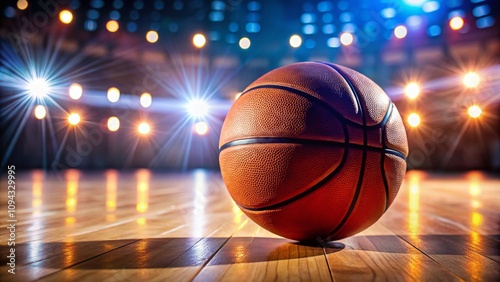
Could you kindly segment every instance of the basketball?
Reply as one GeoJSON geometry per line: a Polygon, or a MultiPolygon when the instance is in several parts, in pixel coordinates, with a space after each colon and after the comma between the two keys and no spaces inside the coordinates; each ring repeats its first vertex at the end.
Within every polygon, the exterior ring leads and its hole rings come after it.
{"type": "Polygon", "coordinates": [[[235,102],[228,113],[222,128],[219,144],[219,161],[223,179],[232,198],[247,216],[262,227],[280,236],[299,241],[316,240],[338,240],[355,234],[367,228],[378,220],[390,206],[397,194],[406,171],[406,158],[408,154],[408,145],[404,126],[397,109],[382,89],[366,76],[344,66],[318,62],[301,62],[278,68],[267,73],[249,85],[235,102]]]}

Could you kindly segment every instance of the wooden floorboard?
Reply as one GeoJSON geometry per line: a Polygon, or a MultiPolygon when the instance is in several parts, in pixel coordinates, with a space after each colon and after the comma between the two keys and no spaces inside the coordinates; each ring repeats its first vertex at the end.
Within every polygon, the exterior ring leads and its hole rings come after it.
{"type": "MultiPolygon", "coordinates": [[[[477,172],[442,174],[409,171],[394,203],[382,218],[371,227],[355,236],[335,242],[298,243],[270,233],[249,220],[231,200],[218,173],[199,170],[186,173],[165,173],[146,170],[128,171],[101,171],[87,172],[73,170],[57,175],[45,174],[40,171],[18,172],[16,183],[16,275],[7,274],[6,257],[0,258],[0,276],[7,281],[98,281],[141,280],[164,281],[372,281],[500,281],[500,176],[477,172]]],[[[3,255],[8,249],[5,239],[0,242],[3,255]]],[[[0,226],[4,231],[8,225],[3,214],[0,226]]],[[[0,208],[7,210],[6,202],[0,202],[0,208]]],[[[0,187],[5,192],[5,176],[0,187]]]]}

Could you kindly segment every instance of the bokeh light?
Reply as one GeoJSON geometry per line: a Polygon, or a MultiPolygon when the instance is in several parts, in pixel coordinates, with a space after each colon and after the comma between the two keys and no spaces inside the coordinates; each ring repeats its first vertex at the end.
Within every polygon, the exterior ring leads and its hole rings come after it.
{"type": "Polygon", "coordinates": [[[403,25],[398,25],[394,30],[394,34],[396,38],[401,39],[406,37],[407,33],[407,28],[403,25]]]}
{"type": "Polygon", "coordinates": [[[296,48],[300,47],[302,43],[302,38],[298,35],[292,35],[289,40],[289,43],[291,47],[296,48]]]}
{"type": "Polygon", "coordinates": [[[45,118],[47,111],[46,113],[46,108],[42,105],[38,105],[35,107],[34,114],[36,118],[41,120],[41,119],[45,118]]]}
{"type": "Polygon", "coordinates": [[[240,39],[239,44],[240,48],[244,49],[248,49],[250,47],[251,43],[250,39],[246,37],[244,37],[240,39]]]}
{"type": "Polygon", "coordinates": [[[138,127],[138,132],[143,135],[145,135],[149,134],[151,130],[150,125],[146,122],[141,122],[138,127]]]}
{"type": "Polygon", "coordinates": [[[354,40],[354,38],[352,34],[348,32],[345,32],[341,34],[340,39],[341,44],[345,46],[348,46],[352,44],[354,40]]]}
{"type": "Polygon", "coordinates": [[[208,131],[209,128],[207,123],[203,121],[198,121],[200,122],[195,123],[194,128],[195,133],[201,136],[201,135],[205,135],[208,131]]]}
{"type": "Polygon", "coordinates": [[[118,130],[120,126],[120,120],[115,116],[111,116],[113,117],[108,118],[107,124],[108,130],[114,132],[118,130]]]}
{"type": "Polygon", "coordinates": [[[158,33],[156,31],[152,30],[151,30],[147,32],[146,36],[146,40],[151,43],[156,43],[158,41],[159,37],[158,33]]]}
{"type": "Polygon", "coordinates": [[[204,47],[206,43],[206,39],[204,35],[199,33],[193,36],[193,43],[195,47],[200,48],[204,47]]]}
{"type": "Polygon", "coordinates": [[[421,121],[420,116],[416,113],[411,113],[408,117],[407,119],[408,123],[411,127],[418,127],[420,125],[421,121]]]}
{"type": "Polygon", "coordinates": [[[75,100],[77,100],[81,98],[83,91],[82,87],[81,85],[77,83],[72,83],[74,84],[71,84],[68,90],[69,97],[75,100]]]}
{"type": "Polygon", "coordinates": [[[110,102],[114,103],[118,101],[120,97],[120,91],[119,89],[115,87],[112,87],[108,89],[107,93],[107,97],[110,102]]]}
{"type": "Polygon", "coordinates": [[[25,0],[18,0],[17,3],[17,7],[19,10],[23,10],[27,9],[28,5],[28,2],[25,0]]]}
{"type": "Polygon", "coordinates": [[[147,108],[151,106],[152,102],[152,97],[150,93],[146,92],[145,92],[141,94],[140,99],[140,103],[142,107],[147,108]]]}
{"type": "Polygon", "coordinates": [[[196,118],[200,118],[204,117],[208,114],[209,106],[207,102],[203,100],[196,99],[187,103],[186,108],[187,111],[190,116],[196,118]]]}
{"type": "Polygon", "coordinates": [[[411,99],[415,99],[420,93],[420,88],[418,84],[413,82],[411,83],[410,83],[405,87],[404,92],[407,97],[411,99]]]}
{"type": "Polygon", "coordinates": [[[73,15],[71,11],[67,10],[62,10],[59,14],[59,18],[62,23],[67,24],[71,23],[73,19],[73,15]]]}
{"type": "Polygon", "coordinates": [[[77,125],[81,120],[80,115],[76,113],[72,113],[68,116],[68,120],[69,124],[73,125],[77,125]]]}
{"type": "Polygon", "coordinates": [[[457,30],[461,29],[464,25],[464,21],[461,17],[457,16],[456,16],[451,19],[450,18],[449,24],[452,30],[457,30]]]}
{"type": "Polygon", "coordinates": [[[463,81],[464,85],[468,88],[474,88],[478,86],[480,81],[480,79],[479,75],[475,72],[469,72],[464,76],[463,81]]]}
{"type": "Polygon", "coordinates": [[[39,98],[42,98],[48,95],[50,88],[47,80],[42,78],[36,78],[34,79],[28,83],[28,91],[31,96],[39,98]]]}
{"type": "Polygon", "coordinates": [[[119,28],[119,24],[118,22],[114,20],[111,20],[106,23],[106,29],[110,32],[116,32],[119,28]]]}
{"type": "Polygon", "coordinates": [[[468,111],[468,115],[473,118],[479,118],[482,113],[482,109],[477,105],[473,105],[469,107],[467,113],[468,111]]]}

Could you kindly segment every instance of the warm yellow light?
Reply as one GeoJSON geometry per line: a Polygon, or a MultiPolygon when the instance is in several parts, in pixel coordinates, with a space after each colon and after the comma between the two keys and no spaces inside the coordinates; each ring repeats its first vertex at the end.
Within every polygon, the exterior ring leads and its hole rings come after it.
{"type": "Polygon", "coordinates": [[[415,99],[419,94],[420,93],[420,89],[419,84],[411,82],[413,83],[410,83],[405,87],[404,92],[407,97],[411,99],[415,99]]]}
{"type": "Polygon", "coordinates": [[[409,124],[411,127],[415,127],[419,126],[419,125],[421,121],[420,117],[417,113],[413,113],[409,115],[407,120],[409,124]]]}
{"type": "Polygon", "coordinates": [[[119,129],[120,125],[120,121],[117,117],[113,116],[109,118],[108,117],[107,125],[108,129],[113,132],[117,131],[119,129]]]}
{"type": "Polygon", "coordinates": [[[468,113],[470,117],[474,118],[478,118],[482,113],[482,111],[480,107],[476,105],[473,105],[468,108],[468,113]]]}
{"type": "Polygon", "coordinates": [[[68,90],[69,95],[71,99],[77,100],[82,97],[83,90],[81,85],[77,83],[72,83],[74,84],[71,84],[68,90]]]}
{"type": "Polygon", "coordinates": [[[146,36],[146,40],[151,43],[154,43],[158,41],[159,37],[158,33],[156,31],[152,30],[151,30],[147,32],[146,36]]]}
{"type": "Polygon", "coordinates": [[[62,10],[59,14],[59,18],[62,23],[67,24],[71,23],[73,19],[73,14],[68,10],[62,10]]]}
{"type": "Polygon", "coordinates": [[[139,124],[138,128],[138,132],[143,135],[149,134],[151,129],[149,124],[145,122],[143,122],[139,124]]]}
{"type": "Polygon", "coordinates": [[[34,113],[35,117],[40,120],[44,118],[45,118],[46,114],[46,108],[42,105],[37,105],[35,108],[34,113]]]}
{"type": "Polygon", "coordinates": [[[235,100],[239,99],[242,94],[242,92],[238,92],[237,94],[236,92],[235,99],[235,100]]]}
{"type": "Polygon", "coordinates": [[[456,16],[451,19],[450,19],[449,23],[450,27],[454,30],[458,30],[462,28],[464,25],[464,21],[461,17],[457,16],[456,16]]]}
{"type": "Polygon", "coordinates": [[[140,103],[142,107],[147,108],[151,106],[152,102],[152,97],[150,93],[145,92],[141,94],[140,99],[140,103]]]}
{"type": "Polygon", "coordinates": [[[118,101],[120,97],[120,91],[119,89],[115,87],[112,87],[108,89],[107,93],[107,97],[110,102],[114,103],[118,101]]]}
{"type": "Polygon", "coordinates": [[[25,0],[19,0],[17,3],[17,8],[20,10],[25,10],[28,6],[28,2],[25,0]]]}
{"type": "Polygon", "coordinates": [[[114,20],[111,20],[106,23],[106,27],[109,32],[116,32],[119,28],[119,24],[118,22],[114,20]]]}
{"type": "Polygon", "coordinates": [[[296,48],[300,47],[302,43],[302,38],[298,35],[292,35],[289,40],[289,43],[291,47],[296,48]]]}
{"type": "Polygon", "coordinates": [[[250,47],[251,43],[250,39],[246,37],[244,37],[240,39],[239,44],[240,48],[244,49],[248,49],[250,47]]]}
{"type": "Polygon", "coordinates": [[[199,121],[201,122],[197,122],[194,126],[194,131],[199,135],[205,135],[208,131],[209,128],[207,123],[203,121],[199,121]]]}
{"type": "Polygon", "coordinates": [[[474,88],[478,86],[480,81],[479,75],[475,72],[469,72],[464,76],[463,81],[464,85],[468,88],[474,88]]]}
{"type": "Polygon", "coordinates": [[[71,113],[68,117],[68,122],[72,125],[77,125],[81,120],[80,115],[76,113],[71,113]]]}
{"type": "Polygon", "coordinates": [[[195,47],[200,48],[204,47],[206,43],[206,39],[204,35],[202,34],[195,34],[193,37],[193,43],[195,47]]]}
{"type": "Polygon", "coordinates": [[[353,43],[354,39],[353,35],[352,34],[348,32],[345,32],[341,34],[340,38],[340,42],[345,46],[351,45],[353,43]]]}

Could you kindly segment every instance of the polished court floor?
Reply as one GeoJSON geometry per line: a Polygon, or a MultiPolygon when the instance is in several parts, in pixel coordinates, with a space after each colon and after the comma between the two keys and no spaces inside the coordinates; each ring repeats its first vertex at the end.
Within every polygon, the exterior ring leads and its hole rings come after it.
{"type": "Polygon", "coordinates": [[[476,172],[456,174],[439,174],[416,171],[408,172],[397,199],[385,215],[374,225],[360,234],[334,243],[305,245],[273,235],[250,221],[231,200],[218,173],[201,170],[184,173],[168,173],[144,170],[120,171],[113,170],[86,172],[73,169],[60,174],[45,174],[40,171],[16,172],[16,275],[7,273],[7,228],[6,173],[2,177],[1,227],[2,231],[0,277],[2,281],[26,281],[39,279],[43,281],[192,281],[356,281],[373,280],[406,281],[500,281],[500,176],[476,172]]]}

